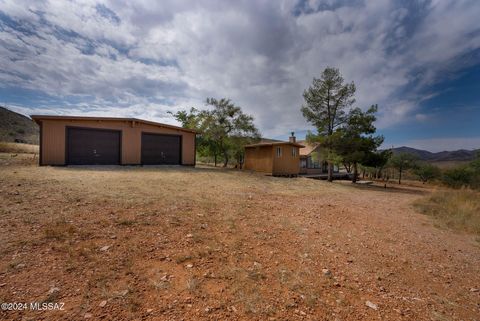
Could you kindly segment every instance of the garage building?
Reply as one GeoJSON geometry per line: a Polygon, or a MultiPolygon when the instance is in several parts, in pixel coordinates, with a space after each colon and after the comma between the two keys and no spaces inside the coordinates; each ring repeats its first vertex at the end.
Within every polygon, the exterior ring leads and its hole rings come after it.
{"type": "Polygon", "coordinates": [[[31,117],[40,127],[40,154],[39,161],[40,165],[186,165],[195,166],[195,143],[196,131],[170,125],[132,118],[91,117],[71,116],[56,116],[32,115],[31,117]]]}

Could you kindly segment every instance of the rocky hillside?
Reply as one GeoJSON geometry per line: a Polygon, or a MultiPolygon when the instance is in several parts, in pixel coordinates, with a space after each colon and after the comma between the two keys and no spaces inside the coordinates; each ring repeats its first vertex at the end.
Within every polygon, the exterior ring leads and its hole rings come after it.
{"type": "Polygon", "coordinates": [[[0,107],[0,142],[12,142],[32,144],[39,144],[39,130],[38,125],[29,118],[25,116],[15,112],[3,107],[0,107]]]}

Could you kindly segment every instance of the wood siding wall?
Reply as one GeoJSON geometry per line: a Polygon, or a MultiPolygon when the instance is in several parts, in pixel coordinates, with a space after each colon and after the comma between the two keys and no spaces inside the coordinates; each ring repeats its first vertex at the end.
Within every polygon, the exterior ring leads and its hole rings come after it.
{"type": "Polygon", "coordinates": [[[273,169],[273,151],[272,146],[261,146],[257,147],[249,147],[245,149],[245,160],[244,169],[267,173],[272,173],[273,169]]]}
{"type": "Polygon", "coordinates": [[[254,171],[269,173],[273,175],[295,175],[299,174],[300,165],[299,148],[288,144],[283,145],[263,146],[249,147],[245,148],[245,161],[244,168],[248,170],[256,170],[254,171]],[[276,152],[277,147],[282,147],[282,153],[281,157],[277,157],[276,152]],[[296,156],[292,156],[292,148],[296,148],[296,156]]]}
{"type": "Polygon", "coordinates": [[[291,145],[286,144],[284,145],[279,145],[273,146],[274,151],[273,152],[274,161],[273,164],[273,175],[299,175],[300,165],[299,148],[291,145]],[[277,146],[282,148],[282,153],[281,157],[276,157],[276,150],[277,146]],[[292,148],[296,148],[296,154],[294,157],[292,154],[292,148]]]}
{"type": "Polygon", "coordinates": [[[121,163],[125,165],[133,165],[141,163],[141,133],[146,132],[164,134],[173,134],[182,136],[182,165],[195,165],[195,134],[189,132],[137,122],[131,121],[79,120],[42,120],[42,135],[41,139],[42,151],[41,165],[65,165],[66,127],[81,127],[120,130],[122,130],[121,159],[121,163]]]}

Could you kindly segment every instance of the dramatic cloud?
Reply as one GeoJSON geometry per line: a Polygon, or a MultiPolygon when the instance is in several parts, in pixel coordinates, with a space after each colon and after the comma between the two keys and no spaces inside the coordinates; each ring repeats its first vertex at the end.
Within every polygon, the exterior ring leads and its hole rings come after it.
{"type": "Polygon", "coordinates": [[[166,112],[192,106],[202,106],[205,97],[229,97],[254,116],[264,135],[275,136],[309,128],[299,112],[303,91],[326,66],[340,67],[345,79],[357,83],[357,103],[362,108],[378,102],[380,108],[379,128],[384,128],[408,121],[426,121],[429,115],[419,109],[420,102],[435,95],[436,84],[479,62],[476,54],[480,47],[480,6],[477,1],[440,0],[436,1],[337,0],[283,1],[173,1],[0,1],[0,86],[7,90],[23,90],[33,98],[15,102],[19,108],[36,112],[58,112],[74,114],[129,115],[171,122],[166,112]]]}

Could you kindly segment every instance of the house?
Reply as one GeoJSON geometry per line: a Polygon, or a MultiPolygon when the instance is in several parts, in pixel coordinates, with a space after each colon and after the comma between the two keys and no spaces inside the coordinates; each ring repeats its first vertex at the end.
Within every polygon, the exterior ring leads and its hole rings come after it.
{"type": "MultiPolygon", "coordinates": [[[[309,143],[306,141],[299,141],[300,144],[304,145],[304,147],[300,149],[300,168],[299,173],[302,174],[312,175],[328,173],[328,163],[322,158],[321,147],[319,143],[309,143]]],[[[334,164],[334,172],[338,172],[339,170],[338,166],[334,164]]]]}
{"type": "Polygon", "coordinates": [[[116,164],[125,165],[162,164],[195,165],[195,145],[196,131],[170,125],[155,122],[132,118],[94,117],[32,115],[31,118],[40,126],[40,150],[39,165],[107,165],[116,164]]]}
{"type": "Polygon", "coordinates": [[[245,150],[244,169],[267,173],[273,175],[277,175],[281,176],[285,175],[290,176],[294,176],[298,175],[300,170],[299,163],[300,159],[299,154],[299,149],[305,147],[302,145],[297,143],[295,137],[292,132],[292,136],[290,137],[288,142],[282,141],[272,141],[262,142],[245,146],[245,150]]]}

